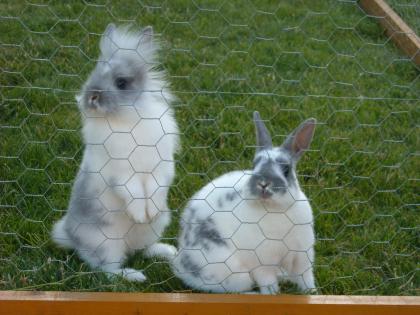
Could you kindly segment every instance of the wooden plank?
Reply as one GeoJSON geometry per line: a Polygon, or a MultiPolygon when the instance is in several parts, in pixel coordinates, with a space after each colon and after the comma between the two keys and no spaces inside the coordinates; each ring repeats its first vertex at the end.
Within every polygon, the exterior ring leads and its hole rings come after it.
{"type": "Polygon", "coordinates": [[[387,34],[391,39],[416,65],[420,65],[420,39],[416,34],[384,0],[360,0],[359,3],[366,13],[378,19],[380,24],[385,28],[387,34]]]}
{"type": "Polygon", "coordinates": [[[0,291],[0,314],[19,314],[32,315],[43,314],[47,315],[58,314],[63,315],[124,314],[136,314],[149,315],[153,314],[190,315],[197,314],[202,315],[271,314],[286,314],[290,315],[311,314],[346,315],[354,314],[385,315],[389,314],[408,315],[420,314],[420,297],[394,296],[300,296],[281,295],[275,296],[245,295],[189,294],[175,293],[165,294],[143,293],[122,293],[100,292],[91,293],[69,292],[6,291],[0,291]]]}

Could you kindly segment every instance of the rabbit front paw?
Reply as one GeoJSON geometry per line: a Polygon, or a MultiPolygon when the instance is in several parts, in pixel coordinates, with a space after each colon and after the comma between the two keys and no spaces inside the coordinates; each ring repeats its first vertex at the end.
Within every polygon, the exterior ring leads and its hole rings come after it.
{"type": "Polygon", "coordinates": [[[150,207],[148,208],[143,210],[133,209],[127,209],[130,216],[136,223],[142,223],[142,224],[146,223],[150,223],[154,220],[153,219],[157,217],[160,212],[156,207],[150,207]]]}
{"type": "Polygon", "coordinates": [[[135,223],[146,224],[146,223],[150,223],[151,220],[145,210],[132,210],[128,209],[127,213],[135,223]]]}

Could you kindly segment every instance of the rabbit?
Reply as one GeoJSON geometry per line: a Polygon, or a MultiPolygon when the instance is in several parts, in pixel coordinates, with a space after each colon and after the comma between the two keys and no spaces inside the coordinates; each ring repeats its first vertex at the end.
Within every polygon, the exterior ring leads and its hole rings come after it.
{"type": "Polygon", "coordinates": [[[127,26],[117,27],[113,24],[109,24],[100,40],[100,56],[98,62],[76,98],[83,120],[82,133],[85,145],[81,166],[74,183],[67,213],[53,226],[52,238],[59,246],[76,250],[80,257],[93,268],[97,268],[111,275],[121,275],[131,281],[143,281],[147,279],[141,271],[121,266],[128,254],[136,250],[143,249],[146,256],[158,256],[168,259],[175,257],[177,251],[174,246],[158,242],[165,228],[170,222],[171,214],[167,204],[168,191],[175,174],[174,156],[179,146],[178,128],[171,105],[175,98],[169,89],[163,72],[155,69],[156,55],[159,46],[154,39],[152,26],[136,31],[127,26]]]}
{"type": "Polygon", "coordinates": [[[271,137],[258,112],[254,112],[254,122],[256,127],[257,147],[253,163],[253,170],[243,170],[226,173],[206,185],[191,198],[181,216],[181,229],[178,241],[178,255],[171,263],[172,271],[188,286],[203,291],[223,293],[227,292],[256,293],[253,288],[258,287],[261,294],[275,294],[279,292],[279,279],[288,279],[296,283],[299,289],[312,292],[316,291],[313,269],[315,241],[312,210],[309,202],[299,185],[296,172],[296,165],[302,155],[309,147],[313,137],[316,122],[313,118],[305,121],[290,134],[281,146],[273,147],[271,137]]]}

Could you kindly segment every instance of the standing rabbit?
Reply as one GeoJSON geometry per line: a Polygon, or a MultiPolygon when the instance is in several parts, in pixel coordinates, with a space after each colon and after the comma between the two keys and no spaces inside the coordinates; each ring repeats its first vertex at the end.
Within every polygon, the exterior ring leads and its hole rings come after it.
{"type": "Polygon", "coordinates": [[[153,31],[151,27],[147,27],[140,31],[133,31],[126,27],[119,27],[109,24],[100,41],[100,55],[98,63],[76,98],[84,119],[82,132],[85,145],[82,163],[73,187],[70,203],[66,215],[53,226],[52,239],[60,246],[75,249],[81,257],[91,266],[112,274],[119,274],[129,280],[142,281],[146,279],[141,271],[121,267],[128,253],[143,248],[146,256],[160,256],[171,260],[176,254],[176,247],[158,242],[165,228],[170,222],[170,211],[167,205],[167,193],[175,175],[174,154],[178,147],[178,127],[170,104],[174,99],[165,82],[163,73],[154,69],[158,47],[153,38],[153,31]]]}
{"type": "Polygon", "coordinates": [[[315,237],[313,227],[313,217],[311,207],[297,180],[296,165],[303,152],[308,149],[314,133],[316,119],[308,119],[289,135],[281,147],[273,147],[269,133],[257,112],[253,114],[257,137],[257,149],[254,159],[254,169],[230,172],[219,177],[208,184],[193,196],[182,215],[179,241],[179,253],[172,263],[174,273],[188,285],[199,290],[218,292],[247,292],[257,286],[263,294],[273,294],[279,292],[278,279],[285,276],[297,284],[300,290],[315,290],[313,269],[315,237]]]}

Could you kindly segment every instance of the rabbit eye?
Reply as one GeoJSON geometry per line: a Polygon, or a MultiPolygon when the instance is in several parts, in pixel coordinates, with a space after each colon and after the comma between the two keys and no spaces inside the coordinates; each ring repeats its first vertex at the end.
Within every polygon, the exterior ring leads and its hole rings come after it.
{"type": "Polygon", "coordinates": [[[122,90],[126,89],[126,88],[128,84],[128,83],[127,79],[123,78],[118,78],[115,80],[115,84],[118,89],[122,90]]]}
{"type": "Polygon", "coordinates": [[[282,164],[281,166],[283,173],[286,178],[288,178],[290,173],[290,166],[287,164],[282,164]]]}

